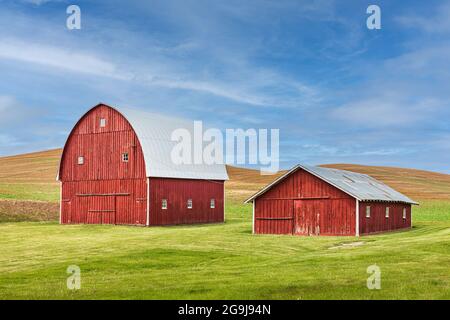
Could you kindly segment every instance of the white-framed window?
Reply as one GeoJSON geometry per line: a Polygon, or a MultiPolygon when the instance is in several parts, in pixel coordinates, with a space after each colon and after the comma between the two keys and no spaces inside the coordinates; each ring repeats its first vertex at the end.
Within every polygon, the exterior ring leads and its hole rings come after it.
{"type": "Polygon", "coordinates": [[[188,199],[187,202],[187,209],[192,209],[193,207],[193,203],[192,199],[188,199]]]}
{"type": "Polygon", "coordinates": [[[215,199],[211,199],[210,202],[210,208],[213,209],[215,208],[215,199]]]}
{"type": "Polygon", "coordinates": [[[406,208],[403,208],[403,219],[406,219],[407,217],[407,212],[406,208]]]}
{"type": "Polygon", "coordinates": [[[83,165],[84,163],[84,156],[79,156],[78,159],[78,165],[83,165]]]}
{"type": "Polygon", "coordinates": [[[388,207],[386,207],[385,216],[387,218],[389,218],[390,208],[388,207]]]}
{"type": "Polygon", "coordinates": [[[100,127],[106,127],[106,119],[105,118],[101,118],[100,121],[100,127]]]}
{"type": "Polygon", "coordinates": [[[162,204],[161,208],[164,210],[168,210],[167,209],[168,204],[167,199],[162,199],[162,204]]]}
{"type": "Polygon", "coordinates": [[[370,218],[371,212],[371,207],[370,206],[366,206],[366,218],[370,218]]]}
{"type": "Polygon", "coordinates": [[[122,162],[128,162],[129,160],[129,154],[127,153],[122,153],[122,162]]]}

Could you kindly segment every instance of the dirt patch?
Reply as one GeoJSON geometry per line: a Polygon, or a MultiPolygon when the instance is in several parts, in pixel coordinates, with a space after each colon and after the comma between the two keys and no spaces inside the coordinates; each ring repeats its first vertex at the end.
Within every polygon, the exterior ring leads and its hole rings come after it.
{"type": "Polygon", "coordinates": [[[12,200],[0,200],[0,222],[9,222],[32,221],[57,221],[59,218],[59,204],[57,203],[34,201],[12,200]]]}

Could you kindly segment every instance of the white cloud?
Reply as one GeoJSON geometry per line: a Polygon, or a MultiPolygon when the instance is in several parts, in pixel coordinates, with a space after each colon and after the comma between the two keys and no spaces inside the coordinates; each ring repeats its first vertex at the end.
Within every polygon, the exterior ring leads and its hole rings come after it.
{"type": "Polygon", "coordinates": [[[428,33],[446,33],[450,32],[450,4],[446,3],[436,8],[436,11],[434,15],[431,15],[423,13],[420,15],[414,14],[410,14],[401,16],[396,19],[398,23],[404,27],[418,29],[428,33]]]}
{"type": "Polygon", "coordinates": [[[0,58],[36,64],[68,71],[108,77],[112,78],[123,79],[125,75],[119,75],[114,64],[108,62],[101,58],[89,53],[77,52],[53,46],[37,44],[38,43],[25,42],[14,39],[4,39],[0,44],[0,58]]]}
{"type": "Polygon", "coordinates": [[[351,123],[360,127],[390,127],[395,126],[402,127],[427,120],[440,106],[439,102],[431,99],[424,99],[420,101],[410,101],[402,97],[397,97],[386,95],[379,98],[371,98],[350,103],[337,108],[331,112],[332,117],[337,120],[342,120],[346,122],[351,123]]]}

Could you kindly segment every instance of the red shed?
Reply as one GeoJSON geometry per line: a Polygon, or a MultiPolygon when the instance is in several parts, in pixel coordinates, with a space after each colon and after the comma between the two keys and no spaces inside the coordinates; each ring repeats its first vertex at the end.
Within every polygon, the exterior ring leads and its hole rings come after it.
{"type": "Polygon", "coordinates": [[[417,203],[386,185],[367,175],[341,170],[301,165],[297,165],[286,173],[248,199],[246,203],[253,202],[253,233],[264,234],[324,235],[343,236],[356,236],[394,230],[411,228],[411,205],[417,203]]]}
{"type": "Polygon", "coordinates": [[[171,153],[177,142],[172,140],[172,133],[177,129],[183,129],[192,134],[193,123],[133,109],[111,107],[104,104],[99,104],[87,112],[77,123],[70,134],[65,145],[60,164],[58,179],[61,183],[61,200],[60,223],[65,224],[87,223],[96,224],[154,225],[220,222],[224,222],[224,180],[228,179],[225,166],[216,164],[178,164],[172,161],[171,153]]]}

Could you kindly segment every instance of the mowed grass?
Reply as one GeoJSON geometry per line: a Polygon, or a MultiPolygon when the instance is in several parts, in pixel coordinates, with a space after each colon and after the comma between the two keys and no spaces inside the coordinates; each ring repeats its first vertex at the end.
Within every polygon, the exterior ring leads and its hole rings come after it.
{"type": "Polygon", "coordinates": [[[242,205],[243,200],[276,177],[259,175],[256,171],[228,166],[230,180],[226,184],[227,194],[226,223],[220,224],[142,228],[127,226],[85,225],[60,225],[55,222],[9,222],[28,220],[54,219],[59,195],[59,186],[55,179],[61,149],[0,159],[0,200],[0,226],[0,299],[450,299],[450,175],[417,170],[340,164],[331,166],[370,174],[419,201],[421,205],[413,208],[413,230],[362,237],[301,237],[251,234],[251,205],[242,205]],[[67,290],[67,268],[70,264],[81,267],[81,290],[67,290]],[[376,264],[381,268],[381,290],[367,290],[367,267],[376,264]],[[358,246],[347,245],[355,242],[364,242],[358,246]]]}
{"type": "Polygon", "coordinates": [[[120,226],[70,225],[30,222],[0,224],[0,299],[450,299],[450,203],[430,201],[413,209],[414,226],[413,230],[359,238],[349,237],[309,237],[258,235],[251,235],[251,206],[228,201],[226,223],[222,224],[147,228],[120,226]],[[66,269],[70,264],[81,267],[81,290],[68,290],[66,286],[66,269]],[[368,275],[367,267],[375,264],[381,268],[381,290],[369,290],[366,285],[368,275]],[[360,246],[340,246],[340,244],[362,241],[360,246]]]}

